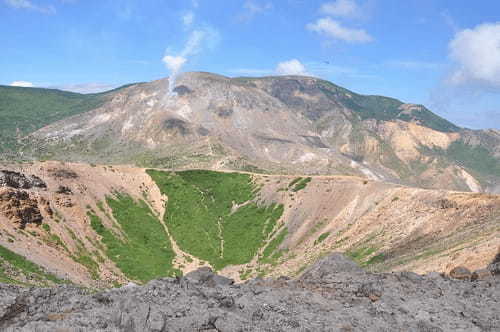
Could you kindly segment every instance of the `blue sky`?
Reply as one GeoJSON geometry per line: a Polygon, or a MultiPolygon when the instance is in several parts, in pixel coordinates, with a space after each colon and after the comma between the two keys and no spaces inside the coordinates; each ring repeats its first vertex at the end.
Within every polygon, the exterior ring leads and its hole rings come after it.
{"type": "Polygon", "coordinates": [[[0,84],[30,85],[44,87],[54,87],[85,92],[97,91],[125,83],[153,80],[184,71],[208,71],[230,76],[253,76],[287,74],[303,74],[321,77],[359,93],[386,95],[408,102],[424,104],[432,110],[460,125],[475,128],[500,128],[500,2],[495,0],[475,1],[473,7],[469,0],[197,0],[0,0],[0,84]]]}

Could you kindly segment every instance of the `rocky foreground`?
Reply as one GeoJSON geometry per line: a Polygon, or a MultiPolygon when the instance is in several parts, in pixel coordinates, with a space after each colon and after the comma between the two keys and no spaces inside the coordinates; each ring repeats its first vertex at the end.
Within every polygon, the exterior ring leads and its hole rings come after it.
{"type": "Polygon", "coordinates": [[[423,276],[408,272],[385,274],[372,274],[366,272],[340,254],[334,254],[321,260],[296,280],[283,279],[271,280],[254,279],[243,284],[233,284],[232,280],[214,274],[206,268],[191,273],[181,278],[168,278],[152,281],[144,286],[132,285],[97,293],[71,286],[66,286],[50,289],[23,288],[6,285],[0,286],[0,330],[7,331],[368,331],[500,331],[500,281],[498,277],[498,266],[490,265],[493,275],[483,280],[472,281],[452,279],[433,273],[423,276]]]}

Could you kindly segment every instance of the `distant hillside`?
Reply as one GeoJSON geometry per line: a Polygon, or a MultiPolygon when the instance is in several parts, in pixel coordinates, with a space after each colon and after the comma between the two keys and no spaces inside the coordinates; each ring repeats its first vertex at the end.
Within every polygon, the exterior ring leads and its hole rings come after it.
{"type": "Polygon", "coordinates": [[[0,146],[0,153],[15,149],[17,145],[17,140],[47,125],[62,119],[100,107],[107,99],[110,94],[122,88],[103,93],[93,94],[83,94],[75,93],[53,89],[4,86],[0,86],[0,139],[3,143],[0,146]]]}
{"type": "MultiPolygon", "coordinates": [[[[418,123],[418,124],[438,131],[447,132],[455,132],[460,130],[461,128],[431,112],[422,105],[406,105],[402,102],[396,99],[382,96],[370,95],[361,95],[327,81],[317,79],[313,86],[305,87],[301,84],[303,77],[288,76],[288,77],[243,78],[235,78],[235,80],[251,84],[253,82],[259,80],[267,81],[272,83],[271,93],[286,104],[293,104],[297,102],[294,98],[294,94],[297,90],[302,92],[317,93],[322,92],[328,99],[341,104],[348,109],[352,110],[363,120],[371,119],[385,121],[401,120],[401,121],[418,123]],[[287,84],[282,84],[285,80],[287,84]]],[[[319,114],[311,114],[308,116],[314,119],[319,114]]]]}
{"type": "Polygon", "coordinates": [[[0,98],[3,106],[2,133],[13,145],[18,127],[22,146],[18,159],[37,159],[100,163],[131,164],[147,167],[225,169],[279,174],[353,175],[419,187],[484,192],[500,192],[500,131],[475,131],[459,127],[433,113],[422,105],[406,104],[393,98],[361,95],[318,78],[295,76],[252,78],[230,78],[209,73],[186,73],[177,78],[174,97],[168,93],[168,79],[130,86],[111,93],[96,95],[79,95],[57,91],[20,88],[9,90],[9,98],[0,98]]]}

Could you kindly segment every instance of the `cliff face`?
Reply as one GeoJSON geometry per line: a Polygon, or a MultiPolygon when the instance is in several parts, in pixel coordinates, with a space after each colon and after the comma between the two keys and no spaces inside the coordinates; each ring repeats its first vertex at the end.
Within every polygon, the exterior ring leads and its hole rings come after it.
{"type": "Polygon", "coordinates": [[[360,95],[325,81],[307,77],[231,78],[205,73],[187,73],[178,78],[175,97],[168,95],[168,79],[130,86],[108,95],[107,100],[101,107],[54,123],[35,132],[25,140],[25,155],[31,154],[38,157],[83,162],[130,163],[147,166],[174,168],[200,168],[260,171],[271,173],[353,175],[429,188],[497,192],[500,175],[500,134],[496,131],[473,131],[459,128],[434,114],[421,105],[404,104],[397,100],[385,97],[360,95]]]}

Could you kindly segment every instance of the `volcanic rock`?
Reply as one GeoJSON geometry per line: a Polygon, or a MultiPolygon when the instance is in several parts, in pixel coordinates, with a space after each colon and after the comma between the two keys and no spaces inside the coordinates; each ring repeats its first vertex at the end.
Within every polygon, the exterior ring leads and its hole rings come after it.
{"type": "Polygon", "coordinates": [[[6,331],[233,331],[467,331],[497,331],[500,321],[498,310],[500,303],[500,284],[482,281],[466,282],[443,278],[411,278],[403,273],[377,274],[362,272],[357,265],[338,253],[318,261],[308,272],[307,277],[296,280],[281,279],[278,283],[271,280],[250,281],[242,284],[219,283],[216,288],[206,280],[214,280],[215,273],[205,267],[180,278],[166,278],[152,281],[143,286],[125,287],[95,293],[91,291],[66,285],[51,289],[25,288],[0,284],[0,328],[6,331]],[[332,281],[331,276],[349,274],[352,278],[348,281],[332,281]]]}

